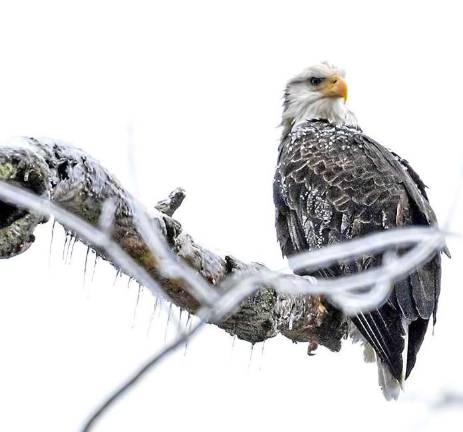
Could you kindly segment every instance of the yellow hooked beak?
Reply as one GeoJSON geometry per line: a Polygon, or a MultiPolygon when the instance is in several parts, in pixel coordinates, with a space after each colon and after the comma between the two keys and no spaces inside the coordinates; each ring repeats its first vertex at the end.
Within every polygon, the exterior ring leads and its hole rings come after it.
{"type": "Polygon", "coordinates": [[[332,97],[338,97],[342,98],[346,103],[348,95],[348,89],[346,81],[342,78],[336,75],[335,75],[328,78],[324,87],[322,91],[325,96],[332,97]]]}

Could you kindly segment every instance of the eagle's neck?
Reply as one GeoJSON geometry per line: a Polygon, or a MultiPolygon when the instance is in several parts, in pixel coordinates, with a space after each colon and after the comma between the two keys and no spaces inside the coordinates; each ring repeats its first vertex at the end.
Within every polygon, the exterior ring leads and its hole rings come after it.
{"type": "Polygon", "coordinates": [[[285,137],[291,132],[292,128],[308,120],[325,120],[337,126],[341,126],[358,127],[358,123],[356,117],[344,102],[338,98],[333,98],[319,97],[315,95],[311,98],[309,97],[299,98],[295,95],[287,95],[285,99],[282,121],[283,131],[283,137],[285,137]]]}

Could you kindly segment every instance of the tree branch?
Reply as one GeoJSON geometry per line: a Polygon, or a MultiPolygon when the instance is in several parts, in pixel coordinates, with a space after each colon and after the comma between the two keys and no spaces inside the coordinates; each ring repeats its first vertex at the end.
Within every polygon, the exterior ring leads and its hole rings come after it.
{"type": "MultiPolygon", "coordinates": [[[[111,238],[160,285],[170,299],[178,306],[194,314],[198,312],[202,302],[194,296],[190,281],[168,273],[163,267],[163,263],[154,255],[141,234],[133,213],[133,198],[99,163],[84,152],[68,145],[54,141],[24,138],[13,147],[0,149],[0,180],[20,186],[42,196],[94,226],[98,226],[105,203],[110,202],[114,203],[114,211],[111,238]]],[[[240,303],[239,307],[226,317],[211,321],[229,333],[252,343],[263,341],[280,333],[293,341],[309,342],[310,351],[320,343],[332,350],[339,350],[346,329],[341,314],[318,296],[299,296],[284,294],[277,291],[271,282],[267,282],[258,281],[258,290],[240,303]]],[[[212,285],[218,294],[223,294],[239,280],[248,275],[266,271],[266,267],[256,263],[245,264],[230,256],[219,256],[196,243],[188,234],[183,232],[181,224],[171,217],[185,197],[183,190],[177,189],[165,200],[159,202],[156,207],[159,214],[154,218],[146,212],[145,216],[154,222],[172,252],[205,280],[212,285]]],[[[34,240],[33,231],[38,224],[47,221],[43,216],[20,208],[10,203],[0,202],[0,257],[7,258],[27,250],[34,240]]],[[[94,249],[100,256],[120,268],[108,255],[105,250],[82,238],[79,233],[65,226],[71,233],[94,249]]],[[[308,283],[303,278],[293,275],[284,275],[288,283],[308,283]]]]}

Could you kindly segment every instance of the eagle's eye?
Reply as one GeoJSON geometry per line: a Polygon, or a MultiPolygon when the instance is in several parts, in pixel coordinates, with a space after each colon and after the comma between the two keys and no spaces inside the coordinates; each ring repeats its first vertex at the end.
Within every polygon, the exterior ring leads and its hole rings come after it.
{"type": "Polygon", "coordinates": [[[310,80],[309,81],[312,86],[317,86],[321,84],[325,79],[326,78],[318,77],[312,77],[308,79],[310,80]]]}

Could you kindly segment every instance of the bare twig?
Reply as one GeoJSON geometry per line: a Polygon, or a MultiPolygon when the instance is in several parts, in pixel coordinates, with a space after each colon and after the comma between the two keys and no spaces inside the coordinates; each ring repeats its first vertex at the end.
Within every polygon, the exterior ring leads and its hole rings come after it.
{"type": "Polygon", "coordinates": [[[155,208],[159,211],[171,217],[174,213],[180,206],[185,198],[185,190],[181,188],[177,188],[169,194],[168,198],[160,201],[156,204],[155,208]]]}
{"type": "Polygon", "coordinates": [[[206,322],[207,321],[201,320],[185,333],[178,335],[175,340],[169,343],[158,353],[149,360],[138,370],[123,384],[115,391],[91,414],[89,418],[84,424],[82,428],[82,432],[87,432],[91,431],[93,427],[110,408],[116,402],[132,388],[136,385],[138,381],[144,377],[152,368],[158,364],[168,355],[176,351],[180,347],[192,336],[199,331],[206,322]]]}

